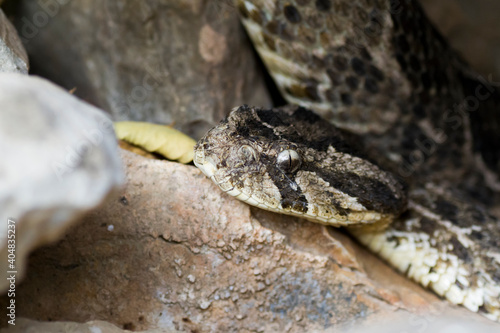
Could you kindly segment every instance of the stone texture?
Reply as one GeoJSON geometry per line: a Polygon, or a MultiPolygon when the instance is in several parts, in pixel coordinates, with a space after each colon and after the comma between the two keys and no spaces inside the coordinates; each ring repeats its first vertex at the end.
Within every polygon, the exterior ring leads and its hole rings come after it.
{"type": "Polygon", "coordinates": [[[429,0],[420,0],[430,18],[454,48],[460,52],[463,56],[474,68],[484,75],[493,75],[493,81],[499,81],[500,77],[500,29],[498,29],[498,22],[500,18],[500,2],[496,0],[443,0],[439,1],[429,0]]]}
{"type": "Polygon", "coordinates": [[[28,59],[27,54],[15,29],[0,8],[0,72],[19,72],[17,73],[27,74],[28,70],[28,59]]]}
{"type": "MultiPolygon", "coordinates": [[[[10,326],[7,328],[0,329],[0,332],[9,333],[23,333],[28,332],[32,333],[37,332],[37,333],[48,332],[60,332],[83,333],[116,333],[131,332],[128,330],[123,330],[109,323],[101,321],[93,321],[85,323],[63,322],[39,322],[23,318],[21,318],[16,320],[15,326],[10,326]]],[[[158,329],[154,329],[152,330],[144,331],[144,333],[174,333],[179,332],[174,330],[158,329]]]]}
{"type": "MultiPolygon", "coordinates": [[[[485,322],[483,318],[464,309],[450,306],[398,274],[337,230],[302,220],[253,208],[224,194],[195,167],[164,161],[147,159],[123,150],[122,158],[126,168],[127,184],[120,197],[90,214],[55,245],[38,249],[30,258],[29,274],[16,296],[19,316],[40,320],[85,322],[91,320],[104,320],[123,328],[138,330],[158,328],[205,332],[222,332],[248,331],[271,332],[280,331],[297,332],[312,331],[325,332],[360,324],[370,325],[379,320],[389,321],[397,314],[410,318],[424,318],[452,314],[485,322]]],[[[7,298],[1,298],[0,308],[6,306],[7,298]]]]}
{"type": "Polygon", "coordinates": [[[134,120],[174,125],[179,130],[195,138],[200,137],[234,107],[242,104],[269,105],[270,101],[253,53],[240,25],[231,1],[196,0],[168,1],[157,0],[135,1],[120,0],[112,1],[90,0],[78,1],[56,0],[22,0],[20,4],[16,25],[30,55],[33,71],[69,89],[76,88],[75,94],[111,113],[115,121],[134,120]]]}
{"type": "Polygon", "coordinates": [[[490,333],[494,333],[499,331],[499,325],[492,322],[481,322],[467,318],[455,316],[437,316],[433,315],[418,317],[412,316],[409,318],[399,318],[390,322],[387,322],[382,325],[373,325],[356,328],[348,333],[399,333],[403,332],[410,333],[433,332],[450,333],[469,333],[473,332],[490,333]]]}
{"type": "Polygon", "coordinates": [[[17,286],[24,274],[25,258],[34,247],[56,240],[66,230],[68,226],[84,213],[100,204],[106,196],[122,182],[123,176],[111,122],[103,112],[79,100],[46,80],[13,73],[0,73],[0,151],[2,155],[0,166],[0,256],[0,269],[3,277],[0,281],[0,289],[5,292],[8,281],[4,278],[8,271],[17,271],[16,282],[17,286]],[[8,234],[10,238],[15,235],[15,267],[11,267],[7,260],[8,234]],[[12,231],[12,224],[8,227],[8,219],[15,221],[15,234],[12,231]]]}

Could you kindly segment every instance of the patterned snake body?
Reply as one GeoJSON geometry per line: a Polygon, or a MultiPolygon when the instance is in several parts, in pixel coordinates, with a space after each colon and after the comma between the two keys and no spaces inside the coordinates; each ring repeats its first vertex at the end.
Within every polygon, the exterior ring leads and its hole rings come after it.
{"type": "Polygon", "coordinates": [[[210,131],[195,147],[195,164],[223,190],[250,204],[266,209],[299,216],[321,223],[347,226],[355,237],[406,275],[456,304],[461,304],[494,320],[500,320],[500,222],[487,211],[498,204],[500,164],[500,121],[496,113],[500,106],[499,94],[495,87],[469,69],[453,52],[428,21],[416,1],[355,0],[237,0],[236,4],[249,35],[284,97],[292,104],[302,105],[269,110],[243,106],[234,110],[220,125],[210,131]],[[358,228],[356,224],[376,226],[371,228],[358,228]],[[302,107],[316,111],[323,119],[302,107]]]}

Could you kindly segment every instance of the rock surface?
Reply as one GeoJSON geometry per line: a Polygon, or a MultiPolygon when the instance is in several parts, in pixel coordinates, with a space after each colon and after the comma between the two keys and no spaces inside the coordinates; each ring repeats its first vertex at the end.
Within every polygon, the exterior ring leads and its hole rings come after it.
{"type": "Polygon", "coordinates": [[[428,317],[412,318],[410,320],[402,318],[380,325],[372,325],[368,327],[357,328],[348,332],[351,333],[399,333],[403,332],[408,333],[434,332],[447,333],[469,333],[473,332],[490,333],[496,333],[499,329],[498,324],[491,322],[480,322],[456,316],[441,316],[439,317],[432,316],[428,317]]]}
{"type": "Polygon", "coordinates": [[[118,0],[114,1],[89,0],[79,1],[38,1],[21,1],[16,25],[29,53],[34,71],[68,89],[76,88],[75,94],[111,113],[115,121],[132,120],[174,125],[178,129],[196,139],[200,137],[234,107],[246,103],[258,105],[269,105],[270,101],[254,56],[230,1],[188,0],[166,2],[157,0],[137,1],[118,0]]]}
{"type": "MultiPolygon", "coordinates": [[[[122,157],[126,168],[127,184],[120,197],[90,214],[55,245],[37,250],[30,258],[29,274],[15,298],[19,303],[18,316],[40,320],[85,322],[91,320],[104,320],[126,329],[140,330],[157,328],[211,332],[251,331],[268,332],[282,331],[295,332],[314,331],[325,332],[381,320],[390,321],[396,314],[415,320],[452,314],[484,322],[483,318],[464,309],[453,307],[399,275],[337,230],[295,218],[272,213],[253,208],[224,194],[195,167],[157,160],[150,160],[123,150],[122,157]]],[[[0,307],[6,306],[6,298],[1,298],[0,307]]]]}
{"type": "MultiPolygon", "coordinates": [[[[39,322],[23,318],[21,318],[16,320],[16,326],[10,326],[6,329],[0,329],[0,332],[9,333],[16,333],[35,332],[39,333],[44,332],[60,332],[83,333],[118,333],[131,332],[128,330],[123,330],[109,323],[101,321],[93,321],[85,323],[63,322],[39,322]]],[[[179,331],[162,329],[154,329],[152,330],[144,331],[144,333],[176,333],[179,331]]]]}
{"type": "Polygon", "coordinates": [[[15,29],[0,8],[0,72],[16,72],[24,74],[28,74],[28,59],[27,54],[15,29]]]}
{"type": "Polygon", "coordinates": [[[8,284],[4,274],[11,275],[10,271],[17,271],[16,280],[17,285],[24,274],[25,258],[30,251],[37,246],[53,241],[62,235],[69,225],[86,212],[101,203],[111,190],[116,189],[121,184],[123,176],[111,122],[103,112],[80,101],[63,90],[43,79],[12,73],[0,73],[0,151],[2,155],[0,166],[0,256],[0,269],[4,277],[0,281],[0,290],[5,291],[8,284]],[[15,254],[15,262],[7,262],[7,258],[12,259],[15,254]],[[15,240],[15,253],[13,247],[12,240],[15,240]],[[12,251],[8,253],[8,243],[12,251]]]}
{"type": "Polygon", "coordinates": [[[487,76],[493,75],[493,81],[500,81],[500,29],[498,29],[498,23],[500,16],[500,2],[496,0],[443,0],[439,1],[429,0],[421,0],[422,3],[429,17],[454,48],[471,64],[474,69],[487,76]]]}

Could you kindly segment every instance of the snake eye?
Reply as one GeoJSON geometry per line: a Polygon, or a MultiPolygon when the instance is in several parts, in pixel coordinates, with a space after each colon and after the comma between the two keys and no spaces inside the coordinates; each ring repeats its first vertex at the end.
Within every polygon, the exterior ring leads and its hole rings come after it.
{"type": "Polygon", "coordinates": [[[292,173],[296,171],[300,166],[301,164],[301,160],[299,155],[295,150],[291,150],[287,149],[279,153],[277,157],[277,166],[282,170],[288,173],[292,173]]]}
{"type": "Polygon", "coordinates": [[[245,162],[248,162],[257,161],[257,155],[255,150],[251,147],[247,145],[242,145],[238,150],[238,155],[241,160],[245,162]]]}

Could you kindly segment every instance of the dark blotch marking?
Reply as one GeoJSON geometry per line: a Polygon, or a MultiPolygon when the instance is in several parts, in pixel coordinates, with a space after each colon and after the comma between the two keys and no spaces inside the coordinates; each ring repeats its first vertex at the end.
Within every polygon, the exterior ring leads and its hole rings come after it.
{"type": "Polygon", "coordinates": [[[368,69],[369,74],[370,74],[378,81],[383,81],[385,78],[385,76],[383,72],[379,69],[376,67],[372,65],[370,65],[368,69]]]}
{"type": "Polygon", "coordinates": [[[331,69],[327,69],[326,72],[332,84],[333,85],[337,86],[341,84],[342,82],[342,75],[335,71],[331,69]]]}
{"type": "Polygon", "coordinates": [[[356,74],[362,76],[366,74],[366,68],[364,62],[360,59],[356,57],[353,57],[351,61],[351,66],[356,74]]]}
{"type": "Polygon", "coordinates": [[[444,218],[448,220],[449,220],[456,225],[458,225],[458,214],[459,210],[455,205],[450,202],[445,200],[442,198],[438,198],[435,203],[436,211],[444,218]]]}
{"type": "Polygon", "coordinates": [[[297,23],[301,22],[301,16],[299,12],[294,6],[290,5],[286,5],[284,8],[284,14],[287,20],[292,23],[297,23]]]}
{"type": "Polygon", "coordinates": [[[294,112],[292,117],[298,121],[302,122],[306,122],[310,124],[320,123],[320,122],[324,121],[323,119],[314,113],[303,107],[298,107],[294,112]]]}
{"type": "Polygon", "coordinates": [[[325,66],[324,58],[323,60],[322,58],[315,56],[317,55],[312,55],[312,63],[315,69],[316,68],[324,68],[325,66]]]}
{"type": "Polygon", "coordinates": [[[287,86],[285,87],[285,91],[290,95],[292,96],[301,98],[305,95],[303,90],[302,87],[294,84],[295,85],[287,86]]]}
{"type": "Polygon", "coordinates": [[[401,243],[400,239],[396,236],[391,236],[386,238],[387,240],[387,242],[394,243],[395,243],[395,247],[399,247],[401,244],[401,243]]]}
{"type": "Polygon", "coordinates": [[[453,254],[454,254],[460,259],[467,263],[472,261],[473,259],[470,254],[469,252],[456,237],[452,237],[450,240],[451,245],[452,243],[453,249],[453,254]]]}
{"type": "Polygon", "coordinates": [[[366,78],[364,88],[369,92],[373,94],[375,94],[379,92],[378,84],[377,83],[374,79],[370,78],[366,78]]]}
{"type": "Polygon", "coordinates": [[[267,127],[260,121],[254,117],[250,111],[252,109],[247,106],[243,106],[238,109],[244,116],[235,123],[235,132],[244,137],[264,137],[271,140],[275,140],[279,138],[277,137],[272,129],[267,127]]]}
{"type": "Polygon", "coordinates": [[[279,113],[273,112],[268,111],[270,110],[257,109],[256,112],[261,121],[266,123],[272,126],[272,127],[285,126],[289,126],[290,124],[282,119],[282,117],[279,117],[279,113]]]}
{"type": "Polygon", "coordinates": [[[260,12],[256,10],[252,10],[249,15],[250,15],[250,18],[255,22],[260,25],[262,25],[263,22],[262,15],[260,12]]]}
{"type": "Polygon", "coordinates": [[[250,14],[249,13],[246,7],[243,2],[238,2],[237,6],[239,11],[243,18],[248,19],[250,14]]]}
{"type": "Polygon", "coordinates": [[[279,26],[278,22],[273,20],[267,23],[266,28],[271,34],[273,34],[277,35],[279,31],[279,26]]]}
{"type": "Polygon", "coordinates": [[[355,77],[354,76],[350,76],[346,78],[346,83],[352,91],[357,89],[359,84],[359,80],[355,77]]]}
{"type": "Polygon", "coordinates": [[[261,120],[269,123],[285,125],[288,131],[282,133],[280,136],[274,135],[275,141],[279,141],[280,139],[284,139],[293,143],[298,143],[319,151],[327,151],[329,146],[333,146],[337,151],[364,158],[366,157],[358,151],[353,145],[348,136],[349,134],[342,131],[327,122],[313,112],[303,107],[296,107],[291,116],[282,110],[278,109],[273,111],[267,110],[257,110],[257,114],[261,120]],[[288,125],[297,123],[297,120],[301,121],[304,126],[297,127],[288,125]]]}
{"type": "Polygon", "coordinates": [[[363,47],[360,51],[361,57],[366,60],[371,62],[372,58],[371,54],[366,50],[367,49],[363,47]]]}
{"type": "Polygon", "coordinates": [[[335,199],[331,193],[326,193],[329,195],[330,203],[334,208],[335,206],[335,210],[337,214],[343,216],[347,216],[349,212],[348,211],[348,210],[342,207],[340,203],[335,199]]]}
{"type": "Polygon", "coordinates": [[[305,87],[305,91],[307,98],[311,99],[310,100],[318,102],[322,100],[321,99],[317,91],[317,84],[312,83],[308,83],[305,87]]]}
{"type": "Polygon", "coordinates": [[[337,96],[334,90],[335,89],[329,89],[325,91],[325,95],[328,101],[333,102],[337,102],[338,100],[337,96]]]}
{"type": "Polygon", "coordinates": [[[351,95],[347,93],[342,93],[341,96],[341,100],[344,105],[349,106],[353,104],[353,100],[351,95]]]}
{"type": "Polygon", "coordinates": [[[267,33],[263,32],[262,35],[263,39],[265,43],[269,48],[270,50],[275,51],[276,51],[276,49],[275,40],[270,36],[267,33]]]}
{"type": "Polygon", "coordinates": [[[482,232],[473,230],[470,235],[471,239],[475,239],[480,241],[484,239],[484,236],[482,232]]]}
{"type": "Polygon", "coordinates": [[[284,199],[281,200],[281,204],[284,209],[291,209],[294,211],[298,211],[304,213],[306,213],[308,209],[308,205],[305,196],[301,195],[298,199],[299,199],[299,201],[284,199]]]}
{"type": "Polygon", "coordinates": [[[388,186],[376,179],[364,177],[348,171],[341,173],[327,173],[321,168],[317,167],[313,164],[304,164],[302,169],[315,172],[332,186],[337,189],[355,198],[364,206],[368,209],[383,213],[400,214],[406,207],[406,199],[397,199],[393,192],[388,186]]]}
{"type": "Polygon", "coordinates": [[[348,63],[346,58],[342,56],[335,56],[333,60],[333,65],[337,70],[342,71],[343,71],[347,70],[348,66],[348,63]]]}
{"type": "Polygon", "coordinates": [[[331,0],[316,0],[315,4],[317,9],[320,11],[328,11],[331,7],[331,0]]]}
{"type": "Polygon", "coordinates": [[[285,91],[289,94],[296,97],[301,98],[308,98],[309,100],[316,101],[321,101],[321,99],[317,91],[317,84],[315,83],[308,83],[304,86],[298,85],[293,85],[289,87],[285,87],[285,91]]]}
{"type": "Polygon", "coordinates": [[[268,173],[273,182],[279,190],[281,198],[281,204],[284,209],[291,209],[294,211],[302,212],[303,213],[307,212],[308,206],[307,200],[303,194],[300,187],[298,186],[297,190],[293,190],[290,185],[290,181],[294,181],[295,177],[295,174],[286,174],[275,165],[274,161],[269,160],[269,157],[262,153],[261,159],[266,167],[268,173]]]}
{"type": "Polygon", "coordinates": [[[421,230],[429,235],[433,235],[436,229],[436,223],[433,221],[425,217],[422,217],[421,221],[420,219],[420,224],[421,230]]]}
{"type": "Polygon", "coordinates": [[[281,23],[279,27],[279,36],[283,39],[289,41],[293,41],[295,37],[292,31],[286,24],[287,23],[281,23]]]}

